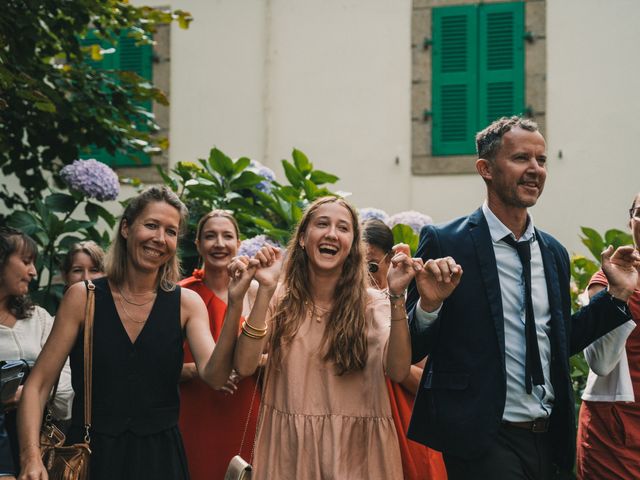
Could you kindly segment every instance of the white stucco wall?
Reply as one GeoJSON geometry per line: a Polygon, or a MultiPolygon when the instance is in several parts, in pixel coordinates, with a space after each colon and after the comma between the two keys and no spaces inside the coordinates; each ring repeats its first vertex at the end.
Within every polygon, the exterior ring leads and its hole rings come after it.
{"type": "Polygon", "coordinates": [[[640,2],[633,0],[550,0],[547,7],[548,45],[548,80],[547,135],[550,171],[544,198],[537,210],[537,216],[547,229],[558,234],[559,239],[576,250],[584,250],[577,237],[581,225],[594,227],[599,230],[614,228],[626,229],[627,211],[635,194],[640,190],[640,162],[637,157],[637,142],[640,138],[638,78],[640,74],[640,59],[637,48],[640,43],[640,2]]]}
{"type": "MultiPolygon", "coordinates": [[[[279,160],[288,157],[294,146],[306,152],[316,166],[342,177],[336,188],[353,192],[352,201],[359,206],[375,206],[391,212],[412,208],[426,212],[439,222],[468,213],[484,200],[484,185],[477,175],[417,177],[410,175],[411,0],[234,0],[181,0],[172,6],[190,11],[196,19],[187,31],[172,26],[171,102],[171,162],[207,156],[209,148],[215,144],[232,156],[249,155],[275,169],[281,177],[279,160]]],[[[584,251],[578,237],[580,224],[602,229],[614,227],[625,228],[625,209],[640,185],[637,180],[640,167],[633,154],[635,139],[640,138],[640,124],[635,121],[640,104],[635,83],[640,71],[636,49],[640,42],[640,3],[635,0],[547,0],[547,136],[549,155],[549,178],[540,204],[532,210],[537,224],[557,236],[572,251],[584,251]]],[[[154,4],[148,0],[135,0],[139,4],[154,4]]]]}
{"type": "MultiPolygon", "coordinates": [[[[352,201],[361,206],[376,206],[394,212],[410,207],[410,42],[411,0],[214,0],[182,0],[168,3],[173,7],[189,11],[195,19],[187,31],[172,25],[171,52],[171,105],[170,162],[206,157],[211,146],[216,145],[232,157],[247,155],[272,167],[283,180],[280,159],[289,157],[294,146],[304,151],[317,168],[336,174],[342,180],[333,188],[353,192],[352,201]]],[[[135,0],[138,5],[168,5],[162,1],[135,0]]]]}

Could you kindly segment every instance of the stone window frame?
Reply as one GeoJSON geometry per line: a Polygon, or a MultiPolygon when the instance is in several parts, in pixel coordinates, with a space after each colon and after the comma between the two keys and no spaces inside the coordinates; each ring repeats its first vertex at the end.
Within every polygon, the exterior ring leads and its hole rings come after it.
{"type": "MultiPolygon", "coordinates": [[[[153,57],[152,61],[153,67],[153,85],[165,93],[170,100],[171,28],[171,24],[159,24],[154,35],[153,57]]],[[[157,164],[166,170],[169,166],[169,152],[167,148],[158,155],[150,155],[151,165],[137,166],[121,166],[114,169],[121,178],[138,180],[143,183],[162,183],[162,179],[156,168],[157,164]]],[[[170,108],[153,101],[152,108],[156,122],[160,128],[155,135],[160,138],[169,138],[170,128],[170,108]]]]}
{"type": "MultiPolygon", "coordinates": [[[[477,0],[413,0],[412,11],[411,41],[412,57],[411,114],[412,154],[411,171],[414,175],[468,174],[476,172],[475,165],[476,155],[457,155],[435,156],[431,154],[432,134],[432,127],[430,115],[432,100],[431,84],[432,68],[432,52],[429,41],[432,37],[432,9],[440,7],[485,3],[506,3],[505,0],[485,0],[481,2],[477,0]]],[[[525,0],[525,95],[526,115],[537,122],[541,132],[544,134],[546,121],[546,0],[525,0]]]]}

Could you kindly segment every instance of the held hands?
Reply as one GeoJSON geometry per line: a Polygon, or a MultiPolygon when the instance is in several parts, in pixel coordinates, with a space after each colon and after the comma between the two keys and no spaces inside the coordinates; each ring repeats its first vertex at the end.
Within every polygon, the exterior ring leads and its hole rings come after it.
{"type": "Polygon", "coordinates": [[[430,259],[423,265],[422,259],[413,259],[421,266],[416,271],[416,284],[420,297],[420,308],[427,312],[432,312],[438,309],[444,300],[450,296],[460,282],[463,271],[461,266],[451,257],[446,257],[437,259],[430,259]]]}
{"type": "Polygon", "coordinates": [[[261,286],[272,289],[276,288],[282,267],[283,259],[281,249],[267,244],[262,247],[256,254],[254,258],[257,263],[257,270],[255,274],[255,278],[261,286]]]}
{"type": "Polygon", "coordinates": [[[250,285],[252,279],[254,278],[259,262],[246,256],[236,256],[227,267],[230,279],[228,290],[228,297],[230,301],[241,302],[243,299],[250,285]]]}
{"type": "Polygon", "coordinates": [[[416,263],[416,259],[411,259],[409,246],[405,244],[397,244],[393,249],[394,255],[391,259],[391,265],[387,274],[387,282],[390,295],[399,295],[406,291],[409,284],[414,277],[417,270],[422,268],[421,264],[416,263]]]}
{"type": "Polygon", "coordinates": [[[638,270],[640,267],[640,255],[636,249],[632,246],[623,246],[618,248],[614,251],[614,247],[610,245],[607,249],[602,252],[601,259],[602,269],[606,276],[609,283],[608,289],[610,294],[616,298],[625,301],[629,298],[638,284],[639,276],[638,270]]]}

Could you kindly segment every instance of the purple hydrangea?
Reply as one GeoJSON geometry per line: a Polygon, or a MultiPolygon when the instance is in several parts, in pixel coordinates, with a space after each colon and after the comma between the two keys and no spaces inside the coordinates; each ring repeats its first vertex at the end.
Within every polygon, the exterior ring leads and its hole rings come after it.
{"type": "Polygon", "coordinates": [[[257,235],[255,237],[243,240],[238,250],[238,256],[244,256],[253,257],[259,250],[263,245],[268,244],[279,248],[283,248],[278,243],[272,240],[265,235],[257,235]]]}
{"type": "Polygon", "coordinates": [[[251,159],[249,167],[248,166],[247,170],[251,171],[265,178],[265,180],[256,185],[257,189],[265,193],[270,194],[272,190],[273,186],[272,184],[276,179],[275,173],[269,168],[257,161],[251,159]]]}
{"type": "Polygon", "coordinates": [[[376,219],[380,220],[386,224],[390,216],[386,212],[380,209],[367,207],[366,208],[362,208],[358,210],[360,222],[364,223],[366,221],[372,219],[376,219]]]}
{"type": "Polygon", "coordinates": [[[89,159],[85,160],[76,160],[62,169],[60,175],[70,189],[81,193],[85,195],[89,198],[93,198],[100,201],[111,200],[115,200],[118,196],[120,187],[118,177],[114,171],[106,165],[94,159],[89,159]]]}
{"type": "Polygon", "coordinates": [[[398,224],[404,224],[410,226],[415,233],[420,233],[420,231],[424,226],[434,223],[431,217],[420,212],[412,210],[397,213],[388,218],[387,225],[391,228],[398,224]]]}

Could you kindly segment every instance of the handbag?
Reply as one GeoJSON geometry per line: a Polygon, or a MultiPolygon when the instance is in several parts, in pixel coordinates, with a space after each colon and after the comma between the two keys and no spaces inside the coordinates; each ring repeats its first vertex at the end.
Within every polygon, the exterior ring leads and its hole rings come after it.
{"type": "Polygon", "coordinates": [[[64,445],[66,435],[54,425],[51,407],[57,388],[57,381],[52,395],[47,404],[47,412],[40,437],[41,456],[50,480],[88,480],[89,476],[90,444],[90,437],[89,432],[91,425],[92,363],[93,343],[93,321],[95,306],[95,285],[88,279],[87,284],[88,295],[84,321],[84,422],[85,434],[83,442],[70,445],[64,445]]]}
{"type": "MultiPolygon", "coordinates": [[[[262,368],[260,368],[257,375],[255,384],[251,399],[239,450],[237,455],[232,458],[225,473],[224,480],[251,480],[253,468],[251,463],[242,458],[241,454],[251,415],[254,401],[262,371],[262,368]]],[[[255,448],[255,436],[251,456],[253,458],[253,451],[255,448]]]]}

